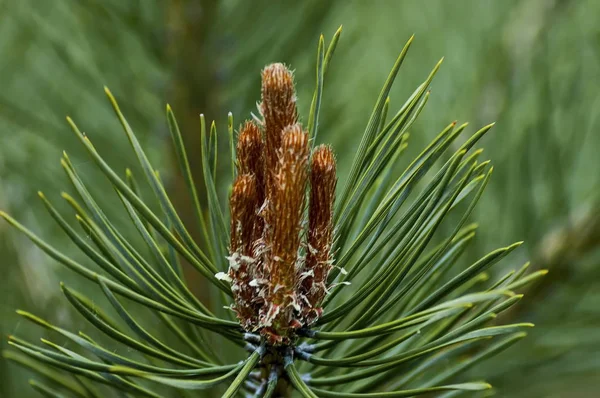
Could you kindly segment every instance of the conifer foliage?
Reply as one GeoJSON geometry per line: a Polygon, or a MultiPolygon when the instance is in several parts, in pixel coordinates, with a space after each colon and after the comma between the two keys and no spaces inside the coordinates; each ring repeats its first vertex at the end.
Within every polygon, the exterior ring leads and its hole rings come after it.
{"type": "Polygon", "coordinates": [[[117,320],[84,294],[66,285],[60,286],[69,304],[100,332],[127,349],[127,354],[118,353],[103,339],[69,331],[26,311],[17,311],[26,319],[50,331],[56,340],[43,339],[41,345],[10,335],[11,349],[3,355],[40,375],[30,385],[46,396],[99,397],[110,393],[151,397],[176,396],[186,390],[199,390],[203,396],[302,397],[402,397],[433,393],[471,396],[492,386],[484,382],[460,379],[464,371],[521,340],[531,323],[502,324],[497,316],[518,302],[522,296],[514,292],[545,274],[544,270],[527,274],[527,264],[491,282],[487,270],[519,246],[520,242],[494,250],[470,265],[461,256],[475,236],[477,225],[466,223],[490,178],[492,169],[474,146],[493,127],[489,124],[457,143],[467,124],[449,123],[420,154],[399,172],[410,131],[430,97],[429,87],[440,66],[441,60],[402,106],[392,114],[389,93],[413,39],[406,43],[379,95],[346,178],[337,193],[336,160],[331,146],[315,146],[325,78],[342,30],[337,31],[327,49],[321,36],[317,52],[316,85],[306,122],[298,113],[293,73],[278,62],[263,68],[259,115],[241,124],[235,141],[231,114],[228,127],[233,177],[227,205],[219,193],[216,169],[217,128],[200,117],[201,150],[186,148],[171,108],[167,106],[167,119],[180,168],[196,211],[202,242],[194,240],[172,204],[162,182],[110,92],[106,91],[154,198],[143,196],[138,178],[128,169],[123,177],[108,164],[71,119],[67,120],[75,135],[114,188],[140,239],[128,240],[92,196],[66,153],[60,161],[78,197],[62,194],[75,213],[81,232],[70,224],[43,193],[39,196],[50,215],[90,260],[85,264],[68,257],[6,213],[0,215],[51,257],[100,287],[117,320]],[[190,290],[181,266],[183,260],[204,277],[212,293],[211,305],[201,302],[190,290]],[[189,156],[201,156],[207,205],[204,210],[188,161],[189,156]],[[139,314],[140,307],[158,318],[167,334],[139,314]],[[439,236],[439,225],[454,222],[448,236],[439,236]],[[223,305],[234,311],[223,315],[223,305]]]}

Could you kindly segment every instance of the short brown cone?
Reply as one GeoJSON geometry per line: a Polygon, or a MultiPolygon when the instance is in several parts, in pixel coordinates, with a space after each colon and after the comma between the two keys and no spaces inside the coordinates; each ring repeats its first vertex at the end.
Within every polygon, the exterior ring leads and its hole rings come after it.
{"type": "Polygon", "coordinates": [[[241,323],[245,327],[252,327],[257,321],[254,299],[255,295],[255,290],[250,284],[256,273],[255,265],[256,261],[253,255],[253,242],[252,238],[255,234],[256,222],[256,211],[258,204],[257,184],[255,177],[251,174],[242,174],[237,177],[233,185],[230,200],[230,212],[231,216],[230,229],[230,259],[229,276],[232,281],[232,289],[235,299],[235,304],[234,308],[241,323]]]}
{"type": "Polygon", "coordinates": [[[331,268],[331,253],[333,233],[333,222],[332,218],[336,184],[336,161],[332,149],[328,146],[319,146],[314,150],[311,160],[309,215],[309,224],[307,241],[308,245],[305,263],[300,279],[302,283],[302,291],[306,299],[302,301],[307,304],[303,311],[309,322],[314,321],[320,312],[319,307],[326,293],[326,285],[327,277],[331,268]]]}

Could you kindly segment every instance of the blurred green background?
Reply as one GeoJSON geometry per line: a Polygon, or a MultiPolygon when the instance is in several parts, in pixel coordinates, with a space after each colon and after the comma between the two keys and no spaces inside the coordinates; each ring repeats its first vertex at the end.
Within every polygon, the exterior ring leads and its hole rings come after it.
{"type": "MultiPolygon", "coordinates": [[[[101,89],[108,85],[161,173],[185,219],[192,213],[176,170],[164,113],[165,102],[172,104],[190,149],[193,167],[198,167],[199,137],[199,112],[221,125],[223,156],[227,156],[226,113],[232,110],[237,124],[257,109],[260,69],[267,63],[281,60],[295,69],[301,114],[306,116],[314,85],[314,66],[319,33],[329,38],[342,23],[342,37],[326,79],[319,140],[333,144],[339,159],[342,181],[383,81],[406,40],[414,32],[416,39],[390,98],[397,109],[443,55],[444,63],[433,84],[431,98],[411,136],[410,153],[414,154],[452,120],[471,121],[471,130],[496,120],[495,131],[484,140],[485,153],[495,164],[494,176],[475,216],[481,227],[472,255],[518,240],[527,241],[512,267],[530,259],[534,268],[550,268],[550,273],[509,316],[537,323],[530,336],[511,350],[470,372],[491,381],[500,397],[596,397],[600,384],[600,96],[600,2],[559,0],[355,1],[129,0],[0,0],[0,207],[76,258],[82,257],[46,213],[36,194],[40,189],[57,202],[61,191],[69,187],[58,161],[64,149],[87,180],[97,179],[93,193],[108,206],[119,201],[73,137],[63,117],[70,114],[92,139],[96,147],[118,171],[133,165],[132,153],[101,89]]],[[[68,308],[58,286],[61,280],[80,286],[85,283],[42,254],[22,236],[0,222],[0,331],[4,349],[7,333],[35,339],[44,333],[21,322],[13,311],[20,307],[75,330],[91,328],[68,308]]],[[[26,385],[30,373],[0,358],[0,397],[38,396],[26,385]]]]}

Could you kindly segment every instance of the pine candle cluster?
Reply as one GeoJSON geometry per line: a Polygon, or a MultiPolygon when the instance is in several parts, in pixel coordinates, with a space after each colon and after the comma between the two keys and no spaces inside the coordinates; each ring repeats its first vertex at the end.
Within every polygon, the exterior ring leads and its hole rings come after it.
{"type": "Polygon", "coordinates": [[[332,265],[331,250],[333,234],[332,216],[336,179],[336,164],[332,149],[327,146],[318,146],[311,152],[308,134],[298,122],[295,90],[292,72],[281,63],[268,65],[262,72],[261,104],[262,126],[253,121],[246,121],[240,128],[237,144],[237,176],[234,182],[230,199],[231,226],[229,275],[235,300],[234,309],[243,327],[250,332],[259,332],[271,345],[286,345],[293,340],[295,329],[312,324],[321,314],[320,305],[327,291],[326,280],[332,265]],[[305,204],[308,196],[308,212],[305,204]]]}

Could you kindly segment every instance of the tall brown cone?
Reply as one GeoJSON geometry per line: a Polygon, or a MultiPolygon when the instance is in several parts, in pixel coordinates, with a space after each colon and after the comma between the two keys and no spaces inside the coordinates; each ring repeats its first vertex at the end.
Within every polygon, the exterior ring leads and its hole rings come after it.
{"type": "Polygon", "coordinates": [[[286,329],[292,320],[291,315],[298,304],[295,292],[296,284],[296,264],[301,241],[302,216],[304,208],[306,190],[308,178],[308,156],[309,152],[308,135],[298,123],[284,129],[281,148],[278,152],[278,163],[273,178],[273,186],[267,204],[265,215],[265,229],[264,242],[267,249],[267,260],[265,264],[265,275],[269,275],[270,281],[267,301],[261,314],[261,322],[264,326],[271,327],[279,332],[286,329]]]}

